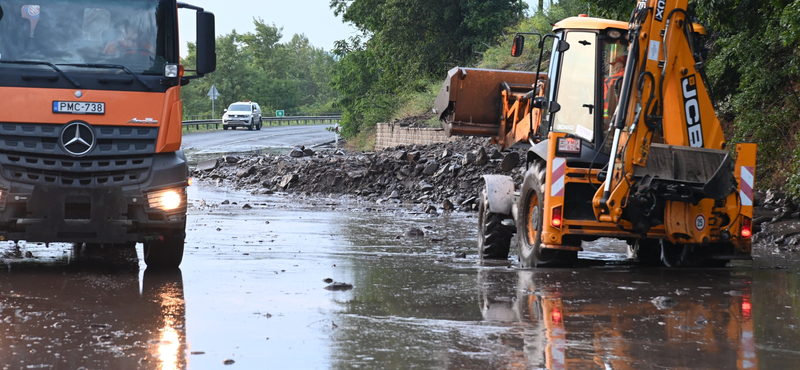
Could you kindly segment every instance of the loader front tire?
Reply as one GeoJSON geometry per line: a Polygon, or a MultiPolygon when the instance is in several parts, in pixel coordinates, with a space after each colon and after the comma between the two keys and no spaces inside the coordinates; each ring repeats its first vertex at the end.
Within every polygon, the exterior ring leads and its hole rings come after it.
{"type": "Polygon", "coordinates": [[[544,161],[535,161],[526,172],[520,196],[519,216],[517,220],[517,229],[520,265],[525,268],[534,267],[565,266],[572,266],[577,259],[577,252],[542,248],[542,235],[544,216],[544,205],[546,165],[544,161]]]}
{"type": "Polygon", "coordinates": [[[497,213],[491,213],[485,188],[480,196],[479,203],[478,236],[478,251],[481,260],[486,259],[507,259],[509,254],[512,231],[501,222],[508,216],[497,213]]]}

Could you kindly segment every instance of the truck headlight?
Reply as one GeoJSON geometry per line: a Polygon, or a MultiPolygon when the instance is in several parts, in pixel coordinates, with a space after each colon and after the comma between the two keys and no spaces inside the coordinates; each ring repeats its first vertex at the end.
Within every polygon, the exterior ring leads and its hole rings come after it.
{"type": "Polygon", "coordinates": [[[173,191],[167,191],[162,195],[160,203],[161,208],[165,210],[172,210],[180,206],[181,201],[180,197],[177,192],[173,191]]]}
{"type": "Polygon", "coordinates": [[[156,209],[166,212],[174,211],[186,208],[186,193],[185,188],[172,188],[170,189],[166,189],[149,192],[147,195],[149,208],[156,209]]]}

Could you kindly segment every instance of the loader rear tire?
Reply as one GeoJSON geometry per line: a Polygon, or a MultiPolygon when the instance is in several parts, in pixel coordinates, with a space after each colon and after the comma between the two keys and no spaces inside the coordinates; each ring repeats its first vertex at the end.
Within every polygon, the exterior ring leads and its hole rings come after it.
{"type": "Polygon", "coordinates": [[[628,245],[628,256],[635,256],[635,260],[641,265],[645,266],[654,267],[663,266],[661,256],[662,258],[660,241],[657,239],[643,239],[641,238],[630,242],[628,245]]]}
{"type": "Polygon", "coordinates": [[[577,252],[542,248],[542,241],[541,236],[543,228],[546,166],[544,161],[535,161],[526,173],[522,188],[520,201],[519,216],[517,220],[517,230],[519,250],[519,258],[521,267],[573,266],[577,259],[577,252]]]}
{"type": "Polygon", "coordinates": [[[508,217],[502,214],[490,212],[486,190],[485,188],[481,194],[479,202],[478,237],[478,251],[481,260],[486,259],[507,259],[509,254],[511,238],[513,234],[509,228],[502,224],[503,220],[508,217]]]}

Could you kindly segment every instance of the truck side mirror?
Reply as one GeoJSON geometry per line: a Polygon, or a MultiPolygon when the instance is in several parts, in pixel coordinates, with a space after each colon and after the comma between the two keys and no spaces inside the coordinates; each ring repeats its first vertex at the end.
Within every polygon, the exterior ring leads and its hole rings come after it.
{"type": "Polygon", "coordinates": [[[197,30],[196,41],[197,45],[196,54],[196,70],[198,74],[205,74],[213,72],[216,68],[215,33],[215,21],[213,13],[205,11],[197,11],[196,24],[197,30]]]}
{"type": "Polygon", "coordinates": [[[511,54],[513,57],[517,57],[521,56],[523,50],[524,44],[524,36],[518,34],[514,36],[512,47],[511,54]]]}

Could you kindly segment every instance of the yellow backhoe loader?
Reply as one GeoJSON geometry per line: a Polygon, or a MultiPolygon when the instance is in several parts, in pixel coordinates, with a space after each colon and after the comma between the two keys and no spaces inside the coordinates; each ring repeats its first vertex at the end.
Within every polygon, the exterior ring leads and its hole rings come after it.
{"type": "MultiPolygon", "coordinates": [[[[651,0],[638,2],[628,23],[579,15],[557,22],[550,34],[539,36],[539,66],[547,45],[551,45],[548,71],[527,72],[456,68],[450,70],[433,108],[449,135],[488,136],[502,150],[521,142],[531,144],[526,156],[526,171],[520,188],[507,176],[487,175],[480,205],[478,247],[482,258],[508,258],[512,234],[517,233],[520,263],[524,267],[574,264],[583,242],[609,236],[627,241],[630,255],[644,264],[674,266],[723,266],[733,259],[750,259],[756,144],[742,143],[729,149],[706,86],[703,49],[697,39],[706,31],[687,15],[688,0],[651,0]]],[[[519,57],[524,47],[524,35],[517,34],[511,53],[519,57]]]]}

